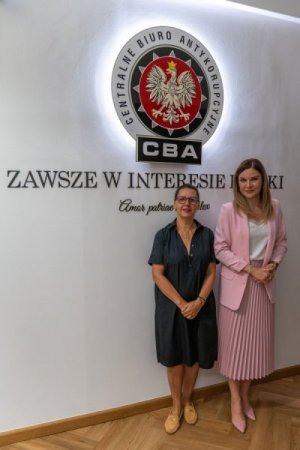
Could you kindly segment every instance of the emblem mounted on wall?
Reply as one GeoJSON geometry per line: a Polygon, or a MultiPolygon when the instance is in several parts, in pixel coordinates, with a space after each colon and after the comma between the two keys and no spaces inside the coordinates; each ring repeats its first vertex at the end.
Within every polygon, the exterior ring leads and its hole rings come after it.
{"type": "Polygon", "coordinates": [[[115,109],[122,124],[137,143],[137,161],[178,162],[189,164],[201,164],[202,147],[213,134],[219,124],[223,107],[223,84],[217,65],[209,51],[193,36],[179,29],[165,26],[146,29],[131,38],[120,51],[115,63],[112,76],[112,92],[115,109]]]}

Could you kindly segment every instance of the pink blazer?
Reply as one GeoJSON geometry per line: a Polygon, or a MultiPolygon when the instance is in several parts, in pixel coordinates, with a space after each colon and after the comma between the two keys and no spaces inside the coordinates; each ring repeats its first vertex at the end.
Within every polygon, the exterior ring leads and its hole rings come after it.
{"type": "MultiPolygon", "coordinates": [[[[249,263],[249,231],[248,218],[244,213],[238,214],[235,211],[232,203],[225,203],[221,208],[217,226],[215,233],[215,253],[218,260],[222,263],[221,268],[220,293],[220,303],[225,306],[233,310],[237,310],[241,302],[249,274],[241,270],[249,263]]],[[[280,263],[287,249],[286,229],[283,219],[281,208],[278,200],[273,199],[272,202],[274,209],[274,218],[268,222],[269,230],[269,237],[263,263],[264,265],[271,261],[280,263]]],[[[271,303],[275,303],[275,277],[265,285],[271,303]]]]}

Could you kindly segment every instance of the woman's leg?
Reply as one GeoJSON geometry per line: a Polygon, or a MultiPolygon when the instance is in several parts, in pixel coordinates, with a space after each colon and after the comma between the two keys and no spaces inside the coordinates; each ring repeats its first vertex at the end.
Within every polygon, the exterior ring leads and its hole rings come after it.
{"type": "Polygon", "coordinates": [[[251,419],[251,420],[255,420],[256,419],[254,411],[249,401],[248,395],[251,383],[251,380],[243,380],[241,383],[241,388],[240,390],[241,394],[241,398],[243,411],[247,417],[251,419]]]}
{"type": "Polygon", "coordinates": [[[231,409],[232,423],[239,431],[244,432],[246,427],[245,417],[243,412],[241,396],[241,381],[237,380],[230,380],[228,381],[231,397],[231,409]]]}
{"type": "Polygon", "coordinates": [[[247,409],[251,408],[251,406],[249,402],[248,395],[251,382],[251,380],[243,380],[241,383],[241,398],[242,402],[243,410],[247,410],[247,409]]]}
{"type": "Polygon", "coordinates": [[[199,365],[200,364],[196,363],[194,365],[190,367],[188,366],[184,366],[184,371],[182,389],[182,402],[183,406],[185,406],[192,403],[192,395],[195,384],[198,376],[199,370],[199,365]]]}
{"type": "Polygon", "coordinates": [[[182,365],[176,365],[178,366],[168,367],[167,369],[167,373],[172,399],[173,405],[172,410],[172,414],[176,414],[176,415],[180,416],[182,409],[182,388],[183,384],[184,366],[182,365]]]}
{"type": "Polygon", "coordinates": [[[192,402],[192,395],[199,371],[199,364],[195,363],[192,367],[185,366],[184,371],[183,383],[182,392],[182,402],[184,409],[184,419],[188,424],[193,425],[197,422],[198,416],[195,408],[192,402]]]}

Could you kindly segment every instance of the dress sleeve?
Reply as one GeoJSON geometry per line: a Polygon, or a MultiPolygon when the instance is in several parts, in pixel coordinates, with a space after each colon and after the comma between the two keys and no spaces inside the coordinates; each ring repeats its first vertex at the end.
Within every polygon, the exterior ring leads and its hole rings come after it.
{"type": "Polygon", "coordinates": [[[164,237],[162,230],[161,230],[156,233],[153,244],[151,253],[148,262],[149,265],[156,264],[164,264],[164,244],[165,240],[164,237]]]}

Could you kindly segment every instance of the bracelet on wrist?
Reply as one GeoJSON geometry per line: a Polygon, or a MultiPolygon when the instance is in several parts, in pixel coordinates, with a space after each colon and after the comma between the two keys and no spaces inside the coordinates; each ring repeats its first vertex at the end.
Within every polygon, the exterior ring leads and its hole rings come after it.
{"type": "Polygon", "coordinates": [[[273,261],[271,261],[271,264],[275,265],[274,266],[274,270],[278,270],[277,269],[279,265],[277,262],[273,261]]]}
{"type": "Polygon", "coordinates": [[[198,295],[200,296],[196,297],[202,301],[202,306],[205,304],[207,299],[202,296],[198,295]]]}
{"type": "Polygon", "coordinates": [[[248,267],[248,273],[251,277],[252,273],[252,267],[250,264],[248,267]]]}

